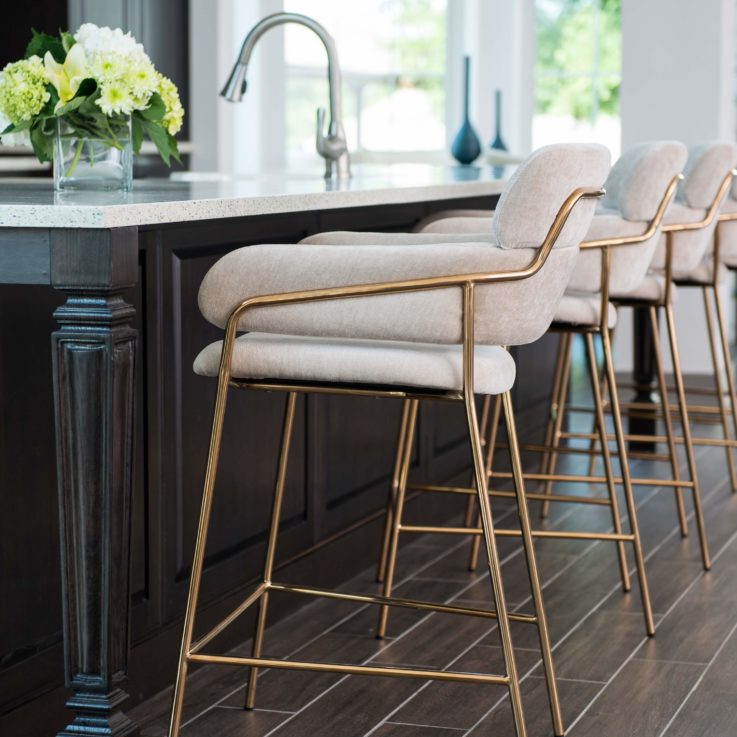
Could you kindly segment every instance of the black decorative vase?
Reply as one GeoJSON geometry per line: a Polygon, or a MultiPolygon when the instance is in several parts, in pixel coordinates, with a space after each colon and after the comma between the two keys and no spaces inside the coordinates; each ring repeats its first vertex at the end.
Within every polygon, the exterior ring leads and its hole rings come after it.
{"type": "Polygon", "coordinates": [[[463,108],[463,121],[451,145],[451,153],[458,162],[463,165],[469,165],[478,158],[481,152],[481,145],[479,139],[470,122],[469,117],[469,96],[470,74],[470,56],[464,56],[464,85],[463,108]]]}
{"type": "Polygon", "coordinates": [[[502,99],[501,91],[496,89],[495,94],[495,136],[493,140],[490,144],[490,148],[503,151],[509,151],[501,136],[501,121],[502,99]]]}

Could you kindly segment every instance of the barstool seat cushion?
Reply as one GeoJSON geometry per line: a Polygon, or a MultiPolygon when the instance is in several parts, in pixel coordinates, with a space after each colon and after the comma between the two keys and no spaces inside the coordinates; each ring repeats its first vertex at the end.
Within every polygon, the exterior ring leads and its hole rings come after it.
{"type": "MultiPolygon", "coordinates": [[[[645,277],[637,288],[626,294],[618,295],[612,299],[618,298],[640,300],[647,302],[660,302],[664,298],[666,281],[664,273],[651,271],[645,277]]],[[[674,302],[677,295],[676,285],[671,285],[671,297],[674,302]]]]}
{"type": "MultiPolygon", "coordinates": [[[[674,270],[674,279],[687,284],[700,285],[713,283],[713,258],[708,256],[700,262],[696,268],[687,273],[674,270]]],[[[727,268],[722,261],[718,268],[717,281],[722,282],[727,275],[727,268]]]]}
{"type": "MultiPolygon", "coordinates": [[[[589,293],[570,291],[565,292],[557,308],[553,322],[557,324],[567,324],[577,326],[596,326],[600,323],[601,301],[601,296],[589,293]]],[[[611,329],[615,327],[617,319],[616,308],[609,302],[608,307],[608,327],[611,329]]]]}
{"type": "Polygon", "coordinates": [[[421,230],[417,230],[414,232],[443,234],[464,233],[478,233],[491,232],[494,211],[479,211],[477,215],[454,216],[450,217],[438,218],[424,225],[421,230]]]}
{"type": "MultiPolygon", "coordinates": [[[[235,341],[232,363],[232,376],[245,379],[407,386],[437,390],[463,390],[462,346],[393,341],[281,335],[254,332],[241,336],[235,341]]],[[[509,353],[501,347],[477,345],[475,349],[474,378],[476,394],[498,394],[508,391],[514,383],[516,370],[514,361],[509,353]]],[[[205,347],[194,361],[194,372],[204,376],[217,377],[222,349],[222,340],[205,347]]]]}
{"type": "Polygon", "coordinates": [[[447,209],[429,215],[419,221],[413,228],[413,232],[418,233],[429,232],[428,227],[437,221],[449,218],[489,218],[494,215],[494,211],[489,209],[447,209]]]}
{"type": "MultiPolygon", "coordinates": [[[[610,293],[614,295],[627,292],[636,287],[647,269],[657,242],[653,236],[652,241],[639,244],[613,247],[609,280],[610,293]]],[[[642,235],[648,228],[649,222],[626,220],[616,211],[601,209],[596,212],[584,241],[595,241],[642,235]]],[[[600,290],[601,280],[601,260],[603,251],[599,249],[584,249],[580,251],[568,288],[572,291],[593,292],[600,290]]]]}
{"type": "Polygon", "coordinates": [[[490,228],[485,232],[469,234],[465,233],[453,233],[445,234],[425,232],[404,233],[400,232],[387,232],[329,231],[311,235],[298,242],[302,245],[324,245],[337,246],[366,245],[386,246],[391,245],[403,245],[410,246],[415,245],[469,243],[492,243],[493,238],[490,228]]]}

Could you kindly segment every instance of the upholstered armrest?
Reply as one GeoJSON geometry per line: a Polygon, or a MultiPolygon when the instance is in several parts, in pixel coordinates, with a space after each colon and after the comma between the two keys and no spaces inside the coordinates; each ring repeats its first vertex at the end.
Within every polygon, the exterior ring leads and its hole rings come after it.
{"type": "Polygon", "coordinates": [[[402,233],[385,233],[342,231],[333,231],[312,235],[302,240],[300,244],[315,245],[421,245],[451,243],[492,243],[492,235],[490,231],[482,233],[464,234],[402,233]]]}
{"type": "MultiPolygon", "coordinates": [[[[246,247],[227,254],[205,276],[198,297],[203,315],[212,323],[224,328],[233,310],[249,297],[335,287],[467,274],[471,272],[497,273],[523,270],[536,260],[537,248],[504,249],[487,244],[443,244],[419,245],[398,249],[394,246],[379,246],[258,245],[246,247]]],[[[243,313],[238,325],[241,330],[292,334],[445,343],[461,343],[462,309],[461,289],[454,288],[252,308],[243,313]]],[[[564,291],[577,248],[555,248],[537,274],[523,280],[479,285],[476,289],[476,339],[480,342],[499,344],[528,342],[540,336],[549,322],[547,305],[555,305],[564,291]]]]}

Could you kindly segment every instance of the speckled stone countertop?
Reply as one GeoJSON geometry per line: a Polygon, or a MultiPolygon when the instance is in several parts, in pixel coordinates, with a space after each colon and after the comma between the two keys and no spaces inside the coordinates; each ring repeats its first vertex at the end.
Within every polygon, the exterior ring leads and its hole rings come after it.
{"type": "Polygon", "coordinates": [[[104,228],[239,217],[316,210],[404,203],[493,195],[501,192],[508,173],[499,178],[492,174],[490,167],[450,167],[410,164],[386,166],[355,166],[352,180],[342,182],[325,180],[316,176],[275,175],[243,180],[183,181],[148,179],[136,180],[130,193],[81,192],[54,194],[51,179],[0,179],[0,227],[67,228],[104,228]]]}

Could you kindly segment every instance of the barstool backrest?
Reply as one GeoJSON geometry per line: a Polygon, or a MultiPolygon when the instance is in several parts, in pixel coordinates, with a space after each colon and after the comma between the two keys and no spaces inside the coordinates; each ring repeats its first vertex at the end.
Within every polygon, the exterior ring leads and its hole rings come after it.
{"type": "Polygon", "coordinates": [[[689,147],[688,159],[684,172],[684,179],[679,186],[677,197],[679,201],[691,208],[698,209],[706,209],[710,207],[726,174],[737,165],[737,146],[732,143],[719,141],[699,144],[689,147]]]}
{"type": "MultiPolygon", "coordinates": [[[[610,157],[608,149],[598,144],[582,143],[548,145],[537,149],[517,168],[500,197],[491,224],[494,242],[502,248],[539,247],[558,211],[572,191],[580,187],[596,187],[609,171],[610,157]]],[[[578,203],[559,236],[556,247],[578,246],[586,235],[597,200],[585,200],[578,203]]]]}
{"type": "MultiPolygon", "coordinates": [[[[690,146],[688,159],[684,172],[684,180],[680,183],[675,206],[665,217],[666,224],[678,224],[686,222],[697,222],[703,218],[713,202],[725,177],[737,164],[737,146],[733,143],[717,141],[690,146]]],[[[713,236],[717,223],[716,217],[706,226],[698,229],[679,231],[671,233],[673,253],[672,257],[673,273],[676,278],[687,278],[697,269],[713,243],[713,236]]],[[[662,269],[665,264],[665,246],[661,245],[656,252],[652,263],[655,268],[662,269]]]]}
{"type": "Polygon", "coordinates": [[[638,144],[627,149],[615,163],[605,183],[606,194],[601,204],[604,209],[618,211],[624,219],[632,221],[652,221],[664,194],[673,177],[684,171],[688,156],[688,149],[683,143],[676,141],[656,141],[638,144]]]}
{"type": "MultiPolygon", "coordinates": [[[[627,149],[613,167],[605,184],[606,194],[601,208],[595,216],[585,240],[603,240],[625,236],[632,236],[644,233],[655,215],[669,184],[684,168],[688,153],[685,145],[675,141],[642,143],[627,149]]],[[[637,244],[611,248],[609,278],[609,293],[614,296],[621,296],[636,290],[645,278],[661,236],[659,228],[650,239],[637,244]]],[[[569,285],[574,291],[599,292],[601,285],[601,265],[602,253],[599,249],[581,252],[569,285]]]]}

